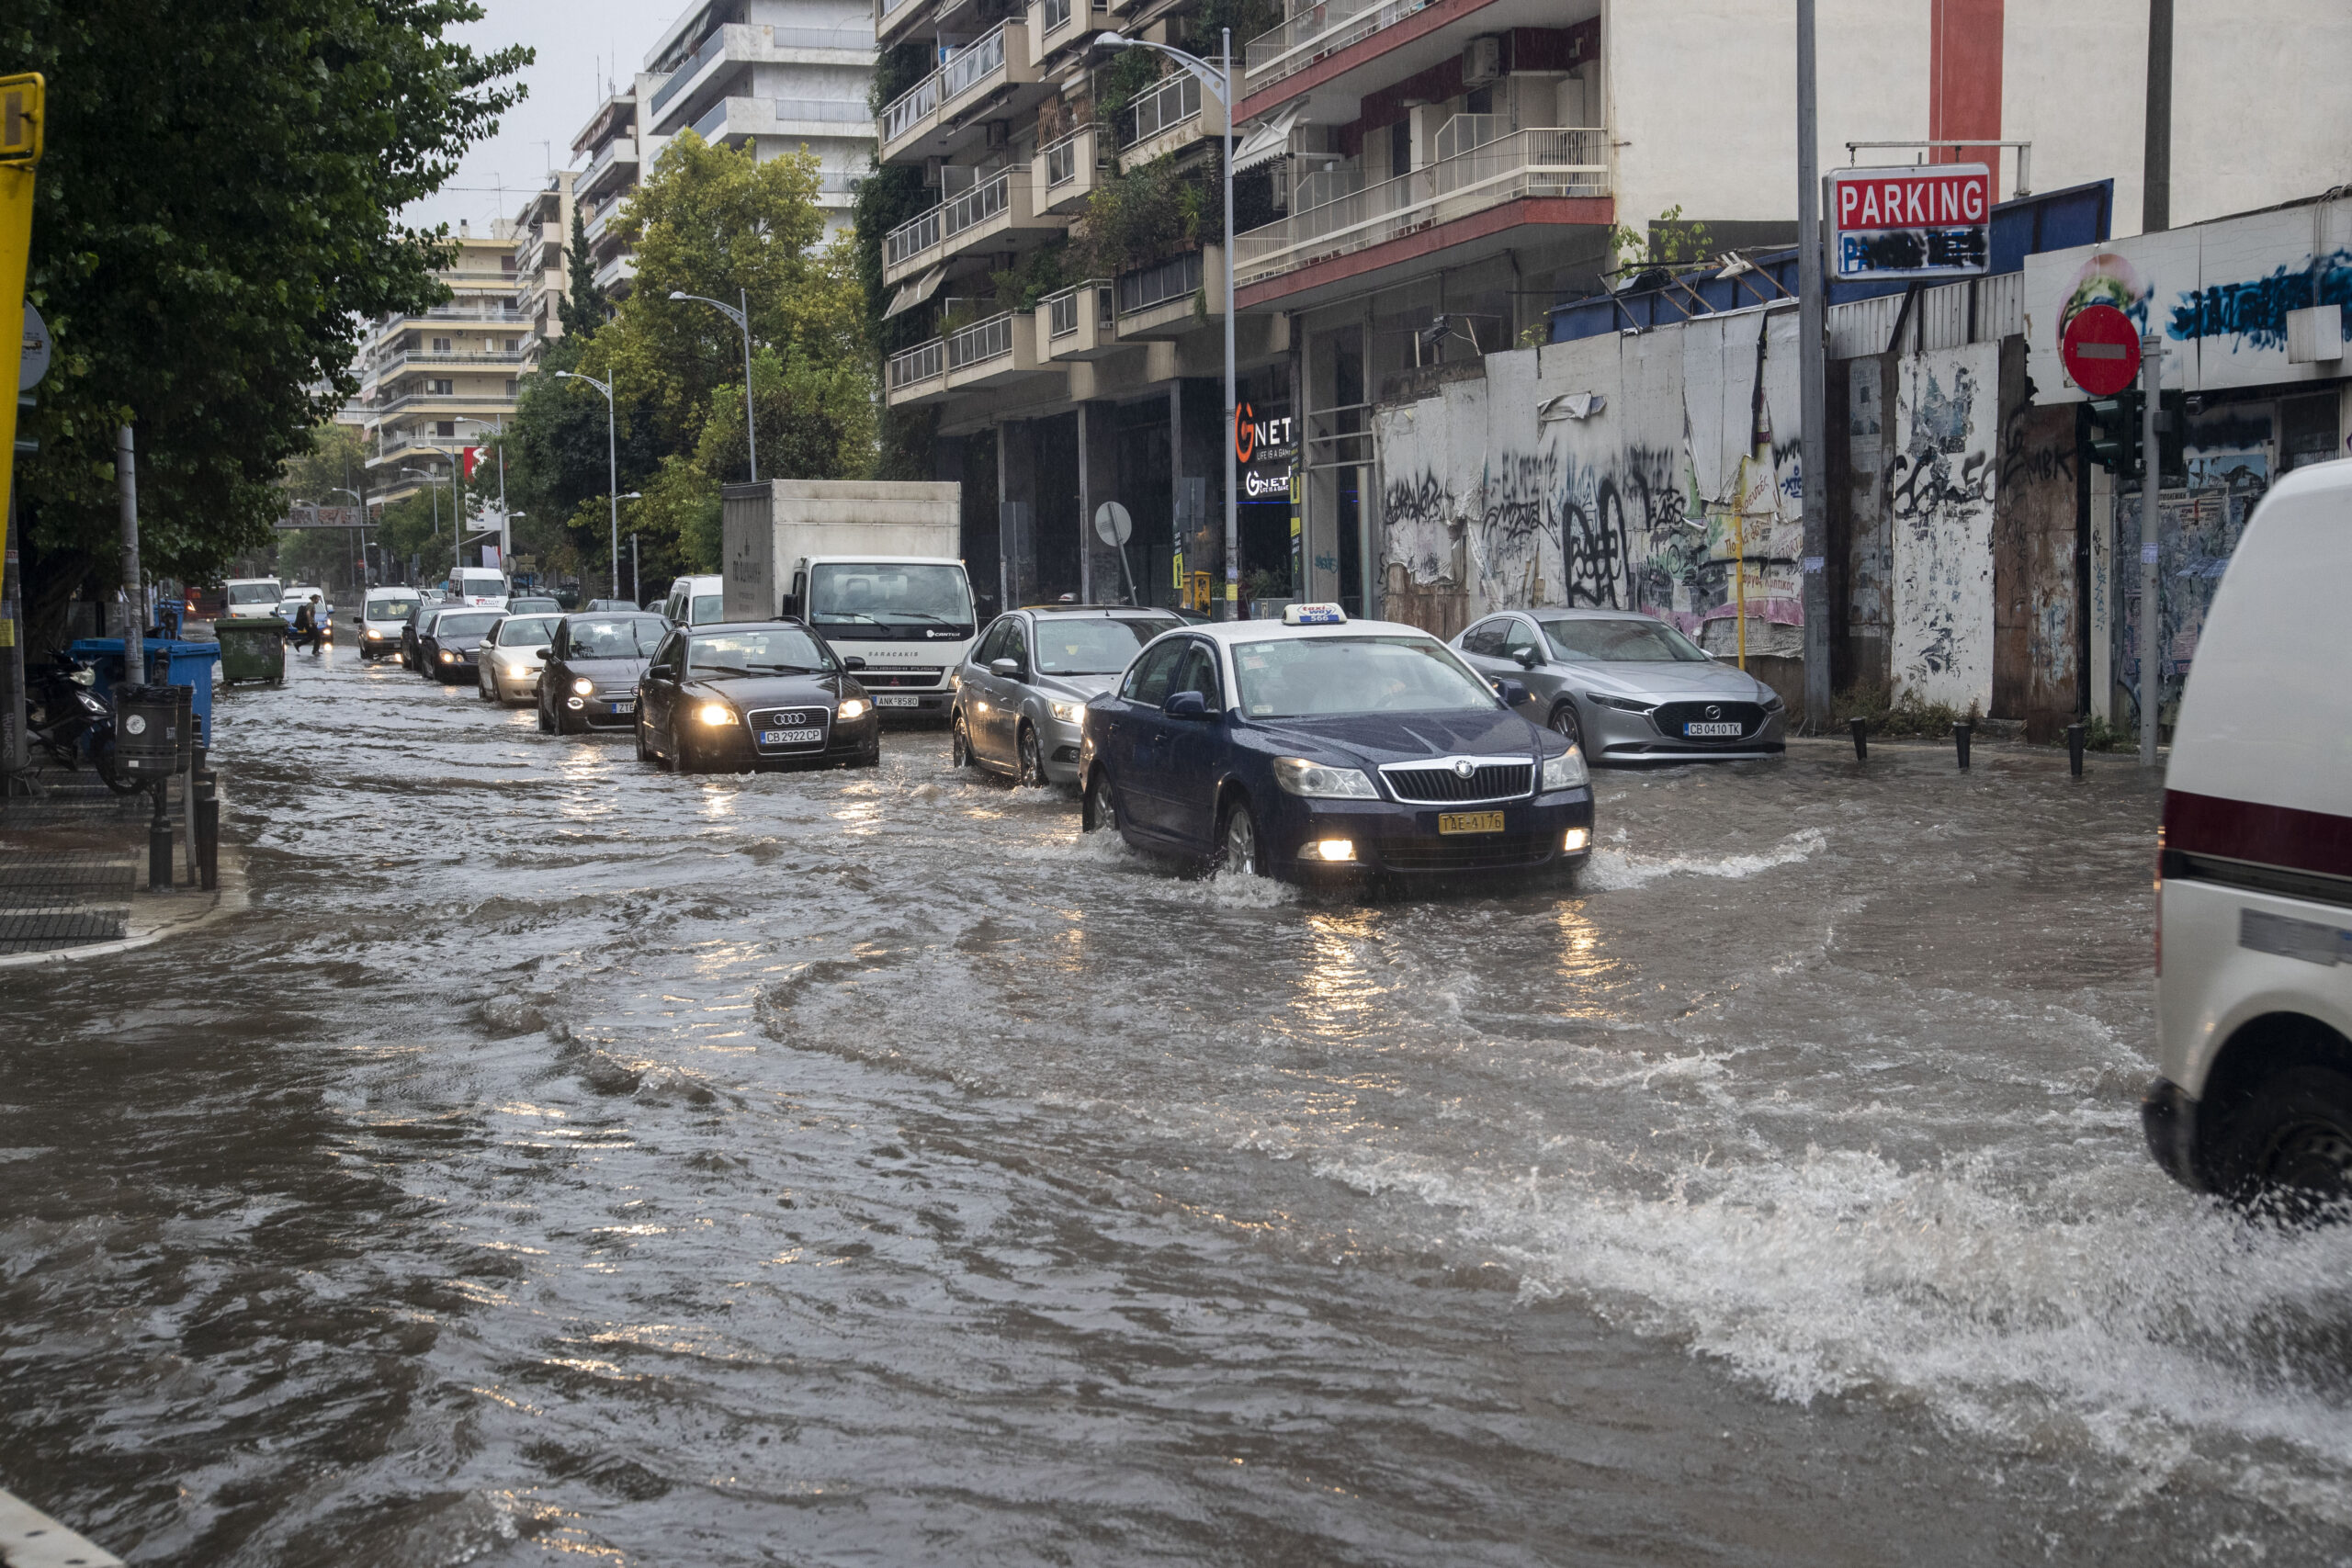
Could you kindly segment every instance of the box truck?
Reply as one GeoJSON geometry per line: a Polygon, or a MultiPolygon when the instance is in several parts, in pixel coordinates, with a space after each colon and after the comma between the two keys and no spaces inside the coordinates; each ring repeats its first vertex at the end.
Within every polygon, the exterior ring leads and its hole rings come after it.
{"type": "Polygon", "coordinates": [[[960,484],[950,482],[776,480],[723,488],[724,609],[728,620],[801,618],[846,659],[863,660],[856,673],[882,713],[946,718],[953,692],[949,678],[967,654],[977,632],[974,597],[961,558],[960,484]]]}

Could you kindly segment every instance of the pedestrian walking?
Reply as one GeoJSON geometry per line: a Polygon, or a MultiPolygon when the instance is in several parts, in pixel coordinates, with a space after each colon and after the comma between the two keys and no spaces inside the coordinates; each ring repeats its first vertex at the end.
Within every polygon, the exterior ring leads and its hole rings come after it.
{"type": "Polygon", "coordinates": [[[314,593],[310,600],[298,607],[293,626],[293,642],[298,649],[306,646],[314,655],[322,653],[323,628],[320,620],[321,596],[314,593]]]}

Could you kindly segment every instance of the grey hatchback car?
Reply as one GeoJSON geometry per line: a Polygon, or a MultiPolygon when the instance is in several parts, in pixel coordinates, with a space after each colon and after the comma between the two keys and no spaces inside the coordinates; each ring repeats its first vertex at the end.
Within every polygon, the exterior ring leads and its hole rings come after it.
{"type": "Polygon", "coordinates": [[[1006,613],[989,626],[956,672],[949,714],[955,766],[978,766],[1007,773],[1024,784],[1077,783],[1083,713],[1087,700],[1111,688],[1143,646],[1181,623],[1166,611],[1120,606],[1058,604],[1026,607],[1006,613]]]}
{"type": "Polygon", "coordinates": [[[1493,679],[1518,681],[1530,694],[1521,712],[1580,744],[1593,763],[1755,759],[1781,754],[1785,743],[1785,705],[1767,683],[1710,656],[1673,626],[1642,612],[1600,609],[1537,609],[1495,613],[1471,625],[1452,644],[1474,667],[1493,679]]]}

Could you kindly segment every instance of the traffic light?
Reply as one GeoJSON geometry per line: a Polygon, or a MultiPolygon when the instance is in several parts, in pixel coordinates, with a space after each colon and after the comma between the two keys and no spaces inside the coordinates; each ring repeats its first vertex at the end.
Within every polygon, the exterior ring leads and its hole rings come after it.
{"type": "Polygon", "coordinates": [[[2128,391],[2110,398],[2093,400],[2088,405],[2090,428],[2087,434],[2087,448],[2093,462],[2123,479],[2130,479],[2139,477],[2142,423],[2140,393],[2128,391]]]}

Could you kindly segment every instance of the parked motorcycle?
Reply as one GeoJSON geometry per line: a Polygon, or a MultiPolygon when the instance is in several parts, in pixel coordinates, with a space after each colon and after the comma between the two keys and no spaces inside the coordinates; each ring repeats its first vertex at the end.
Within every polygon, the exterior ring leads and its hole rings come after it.
{"type": "Polygon", "coordinates": [[[63,651],[53,651],[48,667],[28,671],[28,728],[30,738],[69,771],[87,760],[112,793],[128,795],[141,787],[137,780],[119,774],[115,765],[114,714],[110,704],[94,691],[96,670],[63,651]]]}

